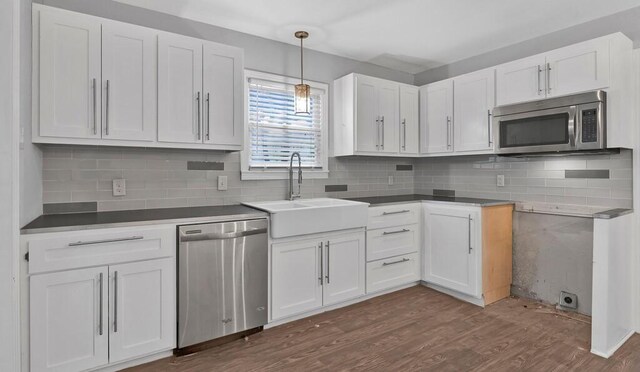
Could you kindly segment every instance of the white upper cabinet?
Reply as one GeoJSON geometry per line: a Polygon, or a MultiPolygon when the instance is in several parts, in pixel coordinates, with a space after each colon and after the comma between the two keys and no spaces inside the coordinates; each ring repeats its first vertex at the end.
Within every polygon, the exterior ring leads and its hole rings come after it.
{"type": "Polygon", "coordinates": [[[202,135],[202,41],[192,38],[162,33],[159,37],[158,52],[158,102],[159,106],[158,127],[158,140],[164,142],[202,143],[202,135]]]}
{"type": "Polygon", "coordinates": [[[454,147],[456,152],[472,151],[493,150],[491,127],[491,112],[495,105],[495,69],[488,69],[464,75],[454,78],[454,147]]]}
{"type": "Polygon", "coordinates": [[[402,85],[400,89],[400,153],[404,154],[417,155],[419,150],[419,88],[406,85],[402,85]]]}
{"type": "Polygon", "coordinates": [[[621,77],[615,74],[628,74],[629,55],[631,47],[631,41],[621,33],[616,33],[554,50],[498,66],[496,79],[497,83],[497,106],[589,91],[612,88],[616,90],[625,85],[621,77]]]}
{"type": "Polygon", "coordinates": [[[559,96],[579,92],[607,88],[609,84],[610,63],[609,59],[610,55],[609,45],[610,41],[608,38],[599,38],[552,51],[546,54],[546,79],[545,85],[547,92],[547,96],[559,96]]]}
{"type": "Polygon", "coordinates": [[[453,90],[454,88],[452,79],[426,85],[420,88],[420,152],[423,154],[446,153],[453,151],[453,90]]]}
{"type": "Polygon", "coordinates": [[[374,80],[366,77],[358,77],[356,80],[356,115],[357,119],[356,124],[356,151],[361,152],[375,152],[379,150],[380,144],[380,133],[379,118],[377,106],[377,102],[378,90],[374,80]]]}
{"type": "Polygon", "coordinates": [[[379,151],[385,153],[398,153],[399,111],[399,84],[393,82],[383,81],[378,83],[378,112],[380,124],[380,144],[379,151]]]}
{"type": "Polygon", "coordinates": [[[518,102],[529,101],[544,98],[544,75],[545,59],[544,55],[538,55],[498,66],[496,70],[496,74],[497,106],[518,102]]]}
{"type": "Polygon", "coordinates": [[[243,53],[241,49],[215,43],[205,43],[203,53],[203,80],[204,142],[213,144],[242,146],[243,140],[243,99],[243,53]]]}
{"type": "Polygon", "coordinates": [[[39,23],[34,21],[34,37],[41,48],[33,54],[39,56],[39,130],[33,131],[44,137],[60,137],[85,139],[100,138],[101,132],[100,104],[101,100],[101,23],[95,18],[87,16],[79,17],[75,14],[66,12],[52,12],[46,11],[39,14],[39,23]]]}
{"type": "Polygon", "coordinates": [[[102,114],[103,130],[102,137],[106,139],[137,141],[152,141],[156,140],[157,116],[157,32],[152,30],[117,22],[104,22],[102,33],[102,83],[103,93],[102,114]]]}
{"type": "Polygon", "coordinates": [[[30,276],[30,327],[30,370],[35,371],[78,371],[92,369],[109,363],[108,334],[108,276],[107,267],[96,267],[34,276],[30,276]]]}
{"type": "Polygon", "coordinates": [[[364,155],[389,156],[402,156],[415,155],[418,151],[412,151],[413,142],[408,138],[407,149],[402,149],[404,134],[403,118],[407,124],[408,135],[417,134],[417,128],[413,124],[416,120],[417,94],[415,94],[415,87],[387,80],[356,74],[350,74],[334,81],[333,98],[334,107],[332,135],[333,139],[333,156],[364,155]],[[401,90],[406,88],[403,98],[404,113],[401,107],[401,90]],[[411,98],[416,101],[410,103],[411,98]]]}
{"type": "Polygon", "coordinates": [[[243,49],[41,5],[33,4],[34,89],[33,142],[66,144],[241,150],[244,144],[243,49]]]}

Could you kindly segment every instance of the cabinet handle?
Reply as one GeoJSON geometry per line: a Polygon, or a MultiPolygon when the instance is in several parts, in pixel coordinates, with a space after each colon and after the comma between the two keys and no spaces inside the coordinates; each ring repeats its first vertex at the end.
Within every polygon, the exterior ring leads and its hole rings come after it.
{"type": "Polygon", "coordinates": [[[109,239],[90,241],[79,241],[70,243],[67,245],[71,247],[76,246],[90,245],[97,244],[110,243],[115,242],[119,242],[135,240],[141,240],[145,238],[142,236],[132,236],[132,237],[109,239]]]}
{"type": "Polygon", "coordinates": [[[537,66],[538,72],[537,81],[538,95],[541,95],[542,93],[541,85],[540,81],[540,77],[542,70],[540,65],[537,66]]]}
{"type": "Polygon", "coordinates": [[[403,142],[402,149],[405,150],[406,150],[406,119],[404,119],[402,120],[403,134],[403,142]]]}
{"type": "Polygon", "coordinates": [[[380,116],[376,117],[376,149],[379,149],[380,147],[380,121],[379,117],[380,116]]]}
{"type": "Polygon", "coordinates": [[[97,133],[97,83],[95,77],[93,80],[92,90],[93,108],[93,134],[96,135],[97,133]]]}
{"type": "Polygon", "coordinates": [[[546,83],[547,93],[550,94],[551,94],[551,90],[550,79],[551,68],[550,63],[547,63],[546,66],[547,66],[546,71],[546,83]]]}
{"type": "Polygon", "coordinates": [[[402,210],[398,211],[388,212],[383,212],[382,214],[383,216],[390,215],[405,213],[407,213],[411,211],[409,210],[402,210]]]}
{"type": "Polygon", "coordinates": [[[320,242],[319,245],[319,252],[320,258],[319,263],[320,271],[320,275],[318,278],[319,282],[322,287],[323,283],[323,275],[324,277],[323,268],[323,242],[320,242]]]}
{"type": "Polygon", "coordinates": [[[487,119],[487,123],[488,141],[488,147],[492,147],[493,143],[491,133],[491,119],[492,113],[491,115],[491,110],[488,109],[487,112],[488,114],[487,119]]]}
{"type": "Polygon", "coordinates": [[[109,134],[109,107],[110,87],[110,81],[106,79],[106,93],[105,114],[105,135],[108,136],[109,134]]]}
{"type": "Polygon", "coordinates": [[[409,261],[411,260],[407,258],[404,258],[401,260],[390,262],[383,262],[382,266],[387,266],[402,263],[409,261]]]}
{"type": "Polygon", "coordinates": [[[450,131],[451,124],[451,120],[450,116],[448,116],[446,117],[447,127],[447,148],[450,148],[451,146],[450,135],[451,129],[450,131]]]}
{"type": "Polygon", "coordinates": [[[468,240],[469,244],[468,248],[468,252],[470,255],[472,250],[471,237],[471,227],[472,219],[470,214],[468,217],[468,240]]]}
{"type": "Polygon", "coordinates": [[[385,138],[385,134],[384,132],[385,120],[383,115],[381,118],[381,135],[382,141],[381,143],[381,147],[384,151],[385,138]]]}
{"type": "Polygon", "coordinates": [[[117,332],[118,328],[118,273],[116,270],[114,273],[114,333],[117,332]]]}
{"type": "Polygon", "coordinates": [[[103,335],[103,273],[100,273],[99,278],[99,335],[103,335]]]}
{"type": "Polygon", "coordinates": [[[207,93],[206,99],[207,107],[206,118],[207,116],[207,122],[206,139],[209,140],[210,140],[210,93],[207,93]]]}
{"type": "Polygon", "coordinates": [[[408,232],[412,231],[408,229],[403,229],[401,230],[394,231],[388,232],[383,232],[383,235],[390,235],[402,233],[408,232]]]}
{"type": "Polygon", "coordinates": [[[197,108],[196,124],[197,128],[196,129],[197,139],[200,140],[201,138],[201,112],[200,103],[201,101],[200,96],[200,92],[197,92],[196,98],[197,108]]]}
{"type": "Polygon", "coordinates": [[[330,241],[327,241],[326,243],[327,255],[327,273],[325,277],[326,279],[326,283],[329,284],[330,284],[330,241]]]}

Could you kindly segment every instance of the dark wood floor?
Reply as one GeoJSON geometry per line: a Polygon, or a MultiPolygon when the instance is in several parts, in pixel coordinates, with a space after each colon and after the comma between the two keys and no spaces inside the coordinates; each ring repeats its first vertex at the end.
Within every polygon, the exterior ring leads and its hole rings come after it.
{"type": "Polygon", "coordinates": [[[240,340],[188,356],[167,358],[131,369],[137,371],[337,371],[345,370],[408,371],[508,371],[521,370],[544,371],[596,371],[613,370],[640,371],[640,335],[635,335],[611,358],[607,360],[589,353],[590,326],[588,317],[574,316],[528,300],[514,298],[506,299],[482,309],[421,286],[411,288],[369,300],[361,303],[266,330],[245,340],[240,340]]]}

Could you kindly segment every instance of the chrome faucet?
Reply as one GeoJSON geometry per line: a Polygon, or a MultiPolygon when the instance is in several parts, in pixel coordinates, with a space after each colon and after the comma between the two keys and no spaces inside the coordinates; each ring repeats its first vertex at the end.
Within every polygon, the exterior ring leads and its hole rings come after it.
{"type": "Polygon", "coordinates": [[[299,152],[293,152],[290,157],[289,176],[289,200],[293,200],[297,199],[301,197],[302,172],[301,161],[301,157],[299,152]],[[293,185],[293,160],[296,155],[298,158],[298,192],[294,194],[293,185]]]}

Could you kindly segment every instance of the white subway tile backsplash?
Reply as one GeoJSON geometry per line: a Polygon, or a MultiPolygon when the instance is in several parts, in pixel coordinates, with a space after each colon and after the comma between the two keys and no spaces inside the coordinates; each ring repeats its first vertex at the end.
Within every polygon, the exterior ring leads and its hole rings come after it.
{"type": "Polygon", "coordinates": [[[488,197],[526,202],[560,208],[570,209],[573,205],[609,208],[613,207],[632,208],[632,154],[630,150],[622,150],[620,154],[606,155],[584,155],[558,158],[553,157],[517,158],[486,156],[436,158],[415,159],[414,166],[415,189],[417,193],[430,193],[434,188],[455,190],[457,196],[488,197]],[[565,170],[609,170],[610,179],[565,178],[565,170]],[[505,187],[495,187],[497,174],[505,175],[505,187]]]}

